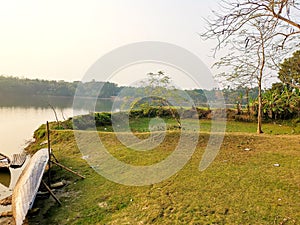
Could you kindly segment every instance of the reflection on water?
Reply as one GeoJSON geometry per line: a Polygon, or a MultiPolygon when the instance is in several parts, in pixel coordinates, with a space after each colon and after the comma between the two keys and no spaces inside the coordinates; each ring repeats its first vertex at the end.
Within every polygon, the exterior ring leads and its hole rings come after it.
{"type": "Polygon", "coordinates": [[[14,96],[8,95],[10,96],[1,95],[0,98],[0,106],[3,107],[11,107],[32,108],[48,108],[50,104],[54,106],[56,107],[54,108],[71,108],[73,103],[73,98],[69,97],[63,97],[43,96],[29,96],[31,97],[25,96],[14,96]]]}
{"type": "MultiPolygon", "coordinates": [[[[43,96],[30,96],[32,97],[24,96],[10,96],[0,95],[0,107],[16,108],[22,108],[49,109],[50,105],[54,107],[59,110],[73,107],[73,97],[65,97],[43,96]]],[[[88,112],[89,111],[94,111],[93,107],[90,106],[96,101],[92,98],[83,98],[76,101],[78,102],[76,110],[80,110],[83,109],[88,112]]],[[[111,111],[112,105],[112,101],[109,99],[98,99],[95,107],[95,111],[111,111]]]]}
{"type": "Polygon", "coordinates": [[[5,167],[6,168],[0,168],[0,184],[6,187],[7,189],[10,185],[11,179],[10,169],[5,167]]]}
{"type": "MultiPolygon", "coordinates": [[[[33,132],[42,124],[46,123],[46,121],[56,121],[54,110],[50,107],[54,107],[59,120],[63,120],[73,116],[73,99],[66,97],[41,97],[37,96],[28,98],[29,97],[17,96],[0,96],[0,152],[10,157],[15,153],[19,153],[22,152],[28,140],[32,139],[33,132]]],[[[10,169],[11,176],[9,176],[9,172],[6,174],[0,172],[0,199],[4,198],[10,195],[19,175],[21,174],[22,168],[18,169],[10,169]]],[[[88,113],[95,110],[87,107],[93,99],[82,99],[80,107],[75,110],[76,115],[88,113]]],[[[97,111],[111,111],[112,102],[109,100],[99,100],[95,107],[97,111]]],[[[0,212],[3,211],[1,206],[0,208],[0,212]]],[[[24,167],[26,163],[22,166],[24,167]]]]}
{"type": "MultiPolygon", "coordinates": [[[[54,110],[50,107],[54,107],[59,120],[63,120],[73,116],[73,112],[77,114],[75,115],[84,114],[95,110],[90,106],[93,99],[82,99],[78,108],[73,111],[73,98],[63,97],[40,97],[36,96],[31,98],[19,96],[8,97],[0,96],[0,152],[6,155],[10,156],[14,153],[18,153],[22,151],[27,140],[31,139],[34,130],[36,130],[39,126],[47,121],[56,121],[54,110]]],[[[97,100],[96,111],[110,111],[113,103],[109,100],[97,100]]]]}

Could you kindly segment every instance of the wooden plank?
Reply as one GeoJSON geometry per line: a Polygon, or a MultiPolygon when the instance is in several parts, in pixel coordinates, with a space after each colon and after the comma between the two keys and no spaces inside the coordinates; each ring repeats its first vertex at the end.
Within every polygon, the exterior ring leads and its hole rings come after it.
{"type": "Polygon", "coordinates": [[[40,185],[45,168],[49,159],[48,149],[41,149],[34,154],[25,168],[22,172],[13,191],[12,198],[12,206],[13,216],[15,220],[16,225],[22,225],[25,218],[27,214],[28,210],[32,208],[36,195],[40,185]]]}

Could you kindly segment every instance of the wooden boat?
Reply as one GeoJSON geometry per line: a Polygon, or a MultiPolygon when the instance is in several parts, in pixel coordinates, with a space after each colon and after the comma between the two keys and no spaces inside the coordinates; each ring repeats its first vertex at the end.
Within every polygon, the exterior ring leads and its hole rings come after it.
{"type": "Polygon", "coordinates": [[[10,165],[11,168],[18,168],[22,167],[22,166],[25,162],[27,157],[26,153],[22,152],[24,153],[17,154],[13,154],[10,165]]]}
{"type": "Polygon", "coordinates": [[[41,149],[34,154],[26,166],[21,174],[13,191],[12,200],[12,207],[13,215],[16,225],[22,225],[25,218],[27,214],[28,210],[32,208],[33,204],[41,182],[48,160],[49,160],[48,149],[41,149]]]}
{"type": "Polygon", "coordinates": [[[10,161],[9,157],[8,157],[5,155],[1,153],[0,154],[0,169],[4,168],[8,168],[10,165],[10,161]]]}
{"type": "Polygon", "coordinates": [[[26,153],[22,152],[24,153],[13,154],[11,159],[7,156],[1,153],[0,154],[0,171],[3,168],[7,168],[9,167],[14,168],[18,168],[22,167],[25,162],[27,158],[27,157],[26,153]]]}

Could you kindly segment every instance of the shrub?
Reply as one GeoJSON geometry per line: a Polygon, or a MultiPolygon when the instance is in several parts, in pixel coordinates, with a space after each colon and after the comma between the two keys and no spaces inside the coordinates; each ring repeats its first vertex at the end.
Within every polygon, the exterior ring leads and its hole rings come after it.
{"type": "Polygon", "coordinates": [[[46,135],[46,125],[44,124],[42,125],[41,125],[38,129],[34,131],[34,138],[38,140],[39,139],[41,139],[45,137],[46,135]]]}
{"type": "Polygon", "coordinates": [[[111,113],[105,112],[101,113],[95,113],[95,116],[96,126],[101,126],[112,125],[111,117],[111,113]]]}

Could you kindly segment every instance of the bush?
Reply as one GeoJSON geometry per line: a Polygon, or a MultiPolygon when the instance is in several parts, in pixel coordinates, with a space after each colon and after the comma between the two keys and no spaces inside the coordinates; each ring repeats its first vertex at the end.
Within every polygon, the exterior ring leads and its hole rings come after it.
{"type": "Polygon", "coordinates": [[[105,126],[112,125],[111,117],[111,113],[103,112],[105,113],[95,113],[95,116],[96,126],[105,126]]]}
{"type": "Polygon", "coordinates": [[[70,118],[66,120],[62,122],[61,121],[61,125],[60,129],[73,129],[73,125],[72,118],[70,118]]]}
{"type": "Polygon", "coordinates": [[[87,115],[77,116],[72,119],[73,123],[73,128],[76,129],[81,130],[85,130],[90,128],[95,127],[95,118],[93,113],[91,113],[87,115]]]}
{"type": "Polygon", "coordinates": [[[207,109],[197,108],[197,112],[199,116],[199,119],[205,119],[209,118],[209,114],[210,115],[212,111],[209,109],[207,109]]]}
{"type": "Polygon", "coordinates": [[[46,135],[46,125],[44,124],[42,125],[38,128],[38,129],[34,131],[34,138],[38,140],[44,138],[46,135]]]}

